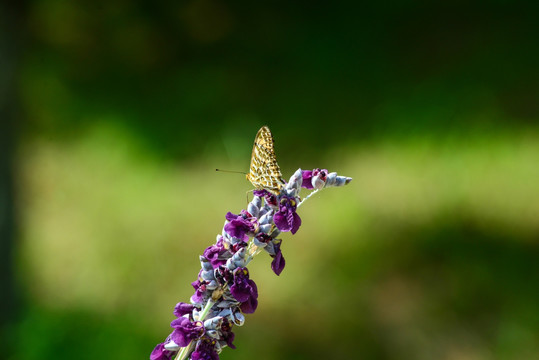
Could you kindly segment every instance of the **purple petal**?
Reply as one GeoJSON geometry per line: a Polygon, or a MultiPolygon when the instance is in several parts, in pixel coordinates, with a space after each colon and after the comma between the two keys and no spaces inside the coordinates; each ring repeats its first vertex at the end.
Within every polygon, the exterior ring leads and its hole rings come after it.
{"type": "Polygon", "coordinates": [[[215,244],[205,249],[203,255],[206,259],[210,261],[211,264],[214,269],[221,265],[225,264],[226,260],[224,254],[226,254],[226,250],[223,245],[222,237],[220,237],[219,241],[215,244]]]}
{"type": "Polygon", "coordinates": [[[251,291],[250,292],[250,296],[256,298],[258,297],[258,292],[256,283],[252,280],[248,279],[251,291]]]}
{"type": "Polygon", "coordinates": [[[231,220],[224,226],[224,230],[231,236],[242,240],[246,242],[249,240],[247,233],[254,230],[254,225],[247,220],[240,216],[237,216],[235,219],[231,220]]]}
{"type": "Polygon", "coordinates": [[[276,226],[280,231],[285,231],[283,232],[290,231],[290,229],[289,224],[286,218],[285,213],[280,212],[276,212],[273,218],[273,219],[276,226]]]}
{"type": "Polygon", "coordinates": [[[233,285],[230,287],[230,291],[232,295],[236,300],[240,302],[244,302],[248,300],[250,295],[250,289],[247,282],[243,280],[235,280],[233,285]]]}
{"type": "Polygon", "coordinates": [[[235,349],[236,349],[236,347],[233,343],[235,336],[235,334],[231,331],[229,332],[227,332],[224,337],[224,340],[230,348],[235,349]]]}
{"type": "Polygon", "coordinates": [[[171,337],[171,339],[178,345],[181,347],[183,347],[187,346],[190,342],[190,341],[186,336],[181,330],[176,329],[172,332],[171,337]]]}
{"type": "Polygon", "coordinates": [[[234,349],[236,348],[234,344],[233,343],[235,336],[235,334],[231,331],[232,325],[229,321],[225,318],[221,327],[222,336],[221,340],[225,341],[230,348],[234,349]]]}
{"type": "Polygon", "coordinates": [[[280,275],[285,266],[285,260],[280,249],[276,252],[276,253],[271,264],[272,269],[276,275],[280,275]]]}
{"type": "Polygon", "coordinates": [[[185,317],[180,317],[176,319],[174,319],[171,323],[171,327],[175,328],[176,329],[184,328],[186,326],[190,323],[189,319],[185,317]]]}
{"type": "Polygon", "coordinates": [[[164,347],[164,343],[160,343],[155,347],[150,356],[150,360],[168,360],[172,358],[176,353],[177,352],[166,350],[164,347]]]}
{"type": "Polygon", "coordinates": [[[297,213],[293,212],[293,219],[291,225],[291,233],[294,234],[297,232],[301,224],[301,219],[297,213]]]}
{"type": "Polygon", "coordinates": [[[174,315],[177,317],[181,317],[186,314],[190,314],[194,308],[194,306],[193,305],[181,302],[179,302],[175,307],[174,311],[174,315]]]}
{"type": "Polygon", "coordinates": [[[264,197],[267,193],[268,195],[268,191],[264,189],[260,190],[254,190],[253,193],[254,195],[260,197],[264,197]]]}
{"type": "Polygon", "coordinates": [[[203,302],[206,291],[206,285],[205,283],[201,283],[200,280],[197,280],[191,283],[191,284],[195,290],[195,292],[191,298],[191,301],[198,304],[202,303],[202,300],[203,302]]]}
{"type": "Polygon", "coordinates": [[[234,278],[233,283],[230,287],[230,291],[234,298],[240,302],[244,302],[247,301],[250,295],[251,291],[248,274],[248,270],[245,268],[238,268],[233,272],[234,278]]]}
{"type": "Polygon", "coordinates": [[[313,170],[312,176],[319,176],[321,180],[325,182],[327,179],[328,174],[328,170],[326,169],[320,169],[318,168],[313,170]]]}
{"type": "Polygon", "coordinates": [[[303,182],[302,183],[302,187],[308,189],[313,189],[313,187],[311,183],[312,179],[312,171],[308,170],[303,170],[305,171],[302,171],[303,182]]]}
{"type": "Polygon", "coordinates": [[[177,344],[182,347],[186,346],[193,340],[197,339],[202,335],[204,328],[200,322],[192,322],[188,319],[184,317],[179,317],[181,318],[176,319],[171,322],[171,326],[174,330],[171,335],[171,339],[177,344]]]}
{"type": "Polygon", "coordinates": [[[252,297],[248,299],[250,300],[245,302],[240,305],[240,308],[242,312],[247,314],[252,313],[254,313],[257,307],[258,303],[257,299],[252,297]]]}
{"type": "Polygon", "coordinates": [[[286,214],[286,220],[288,224],[288,226],[291,230],[293,228],[294,218],[294,216],[292,216],[296,213],[291,210],[288,210],[286,214]]]}
{"type": "Polygon", "coordinates": [[[237,218],[239,216],[237,215],[236,215],[230,212],[226,212],[228,213],[225,216],[226,220],[231,221],[237,218]]]}
{"type": "Polygon", "coordinates": [[[195,350],[191,355],[190,360],[219,360],[219,357],[215,349],[215,340],[211,340],[207,338],[204,338],[200,341],[199,341],[195,350]]]}
{"type": "Polygon", "coordinates": [[[257,300],[258,294],[256,283],[252,280],[249,279],[248,270],[245,268],[239,268],[234,271],[234,282],[230,289],[231,294],[241,303],[240,309],[246,313],[250,313],[254,312],[257,306],[258,302],[257,300]]]}

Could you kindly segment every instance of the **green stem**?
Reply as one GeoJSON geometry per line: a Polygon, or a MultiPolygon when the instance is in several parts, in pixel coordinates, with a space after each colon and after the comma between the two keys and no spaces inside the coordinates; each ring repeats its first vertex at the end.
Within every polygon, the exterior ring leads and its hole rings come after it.
{"type": "Polygon", "coordinates": [[[212,299],[209,299],[205,307],[199,315],[199,317],[198,321],[199,321],[203,322],[205,318],[209,312],[212,307],[215,303],[212,299]]]}
{"type": "Polygon", "coordinates": [[[176,357],[175,360],[183,360],[190,354],[194,344],[192,341],[188,346],[182,348],[180,352],[179,351],[176,357]]]}
{"type": "Polygon", "coordinates": [[[308,199],[313,195],[319,191],[320,190],[322,189],[317,189],[313,191],[302,200],[297,206],[298,209],[307,199],[308,199]]]}
{"type": "MultiPolygon", "coordinates": [[[[187,346],[182,348],[178,353],[175,359],[176,360],[184,360],[190,354],[192,349],[194,346],[194,342],[192,342],[187,346]]],[[[205,318],[208,314],[212,307],[215,303],[213,300],[209,299],[207,303],[202,311],[199,315],[198,319],[195,319],[195,320],[203,322],[205,318]]]]}

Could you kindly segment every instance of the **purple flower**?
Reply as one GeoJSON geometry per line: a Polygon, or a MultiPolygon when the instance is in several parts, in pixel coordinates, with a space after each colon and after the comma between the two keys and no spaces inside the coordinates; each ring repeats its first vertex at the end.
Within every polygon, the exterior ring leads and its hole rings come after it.
{"type": "Polygon", "coordinates": [[[308,170],[303,170],[302,173],[303,182],[302,183],[302,187],[308,189],[313,189],[313,187],[311,183],[312,179],[312,171],[308,170]]]}
{"type": "Polygon", "coordinates": [[[181,347],[187,346],[191,341],[199,338],[204,332],[204,328],[202,322],[193,322],[188,319],[189,318],[181,317],[176,319],[171,322],[171,326],[174,330],[171,335],[171,339],[178,345],[181,347]]]}
{"type": "Polygon", "coordinates": [[[325,185],[327,180],[328,174],[328,170],[326,169],[320,169],[318,168],[313,170],[312,174],[312,178],[311,182],[312,186],[316,189],[322,189],[325,185]]]}
{"type": "Polygon", "coordinates": [[[239,239],[245,241],[243,242],[248,242],[249,238],[248,233],[253,233],[255,229],[255,225],[257,221],[257,219],[253,217],[246,210],[242,210],[240,214],[236,215],[229,212],[226,214],[226,218],[229,222],[224,226],[224,230],[231,236],[239,239]]]}
{"type": "Polygon", "coordinates": [[[258,303],[257,297],[258,295],[256,284],[255,285],[253,281],[254,292],[256,293],[256,296],[252,296],[245,302],[240,305],[240,309],[243,313],[247,314],[254,313],[256,310],[258,303]]]}
{"type": "Polygon", "coordinates": [[[252,313],[256,310],[258,303],[257,299],[258,295],[257,287],[254,281],[249,279],[249,274],[247,268],[237,268],[234,272],[234,282],[230,287],[230,291],[232,295],[238,302],[242,303],[240,309],[245,313],[252,313]]]}
{"type": "Polygon", "coordinates": [[[256,196],[263,197],[270,192],[266,191],[268,190],[263,189],[261,190],[253,190],[253,194],[256,196]]]}
{"type": "Polygon", "coordinates": [[[302,175],[303,179],[302,186],[307,189],[315,189],[313,188],[319,189],[323,188],[327,180],[328,173],[328,169],[320,169],[318,168],[311,171],[307,170],[302,171],[302,175]]]}
{"type": "Polygon", "coordinates": [[[150,360],[168,360],[172,358],[176,353],[176,352],[164,349],[164,343],[159,343],[153,350],[150,356],[150,360]]]}
{"type": "Polygon", "coordinates": [[[277,207],[278,204],[276,195],[264,189],[260,190],[254,190],[253,193],[255,196],[264,197],[265,201],[265,203],[273,207],[277,207]]]}
{"type": "Polygon", "coordinates": [[[225,317],[221,326],[222,339],[221,340],[225,341],[230,348],[235,349],[235,345],[233,345],[233,341],[235,337],[235,334],[231,331],[232,327],[232,324],[225,317]]]}
{"type": "Polygon", "coordinates": [[[242,242],[235,243],[230,245],[229,253],[230,251],[233,255],[234,254],[247,246],[247,243],[242,241],[242,242]]]}
{"type": "Polygon", "coordinates": [[[226,259],[223,255],[228,253],[223,244],[223,238],[219,236],[217,243],[205,249],[203,255],[211,264],[214,269],[221,265],[226,264],[226,259]]]}
{"type": "Polygon", "coordinates": [[[268,243],[274,239],[269,235],[267,234],[262,232],[258,232],[255,236],[255,238],[258,242],[267,244],[268,243]]]}
{"type": "Polygon", "coordinates": [[[285,260],[283,256],[280,248],[281,244],[280,242],[276,242],[274,245],[275,253],[276,254],[272,256],[273,258],[273,262],[272,260],[271,267],[272,269],[276,275],[280,275],[285,266],[285,260]]]}
{"type": "Polygon", "coordinates": [[[219,360],[218,354],[215,348],[216,341],[205,337],[198,342],[195,351],[191,355],[191,360],[219,360]]]}
{"type": "Polygon", "coordinates": [[[219,266],[214,272],[217,283],[221,286],[223,286],[229,283],[233,283],[233,275],[231,271],[225,266],[219,266]]]}
{"type": "Polygon", "coordinates": [[[191,298],[191,300],[195,303],[199,304],[202,303],[205,297],[206,293],[206,288],[207,282],[203,280],[198,279],[190,284],[195,288],[195,293],[191,298]]]}
{"type": "Polygon", "coordinates": [[[175,307],[174,311],[174,315],[177,317],[181,317],[186,314],[191,314],[194,308],[195,308],[193,305],[181,302],[179,302],[175,307]]]}
{"type": "Polygon", "coordinates": [[[282,196],[279,207],[279,211],[274,215],[273,219],[276,226],[280,231],[291,231],[292,234],[295,234],[299,228],[301,224],[301,220],[296,211],[297,204],[295,198],[286,196],[282,196]]]}

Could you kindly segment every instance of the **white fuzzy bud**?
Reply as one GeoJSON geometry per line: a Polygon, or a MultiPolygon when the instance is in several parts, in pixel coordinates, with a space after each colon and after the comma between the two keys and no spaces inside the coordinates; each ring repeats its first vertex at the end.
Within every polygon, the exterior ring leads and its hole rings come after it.
{"type": "Polygon", "coordinates": [[[317,175],[312,177],[311,183],[314,189],[321,189],[325,186],[326,182],[322,179],[321,174],[317,174],[317,175]]]}
{"type": "Polygon", "coordinates": [[[339,176],[334,172],[333,172],[328,175],[325,187],[338,187],[343,186],[348,184],[352,181],[352,177],[339,176]]]}
{"type": "Polygon", "coordinates": [[[293,174],[286,186],[286,190],[289,190],[286,192],[295,191],[293,192],[298,192],[302,185],[303,180],[301,167],[293,174]]]}
{"type": "Polygon", "coordinates": [[[245,317],[244,316],[241,312],[238,311],[233,314],[233,320],[234,324],[239,325],[237,326],[241,326],[243,325],[245,321],[245,317]]]}
{"type": "Polygon", "coordinates": [[[179,350],[180,346],[175,343],[175,342],[171,340],[165,344],[164,347],[167,350],[171,351],[175,351],[179,350]]]}
{"type": "Polygon", "coordinates": [[[273,214],[273,212],[271,211],[264,214],[264,215],[260,217],[259,222],[261,225],[266,224],[268,224],[272,222],[273,214]]]}
{"type": "Polygon", "coordinates": [[[248,205],[247,211],[253,216],[253,217],[258,218],[259,210],[259,206],[257,206],[251,202],[248,205]]]}

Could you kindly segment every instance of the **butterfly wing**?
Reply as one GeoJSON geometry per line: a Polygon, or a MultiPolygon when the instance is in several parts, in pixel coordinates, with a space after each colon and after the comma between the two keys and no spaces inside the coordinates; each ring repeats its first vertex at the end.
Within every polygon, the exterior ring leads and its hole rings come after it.
{"type": "Polygon", "coordinates": [[[266,189],[274,193],[278,193],[285,183],[282,178],[281,172],[276,160],[274,149],[274,143],[272,134],[267,126],[263,126],[257,133],[253,147],[249,174],[247,175],[247,179],[251,182],[256,189],[266,189]]]}

